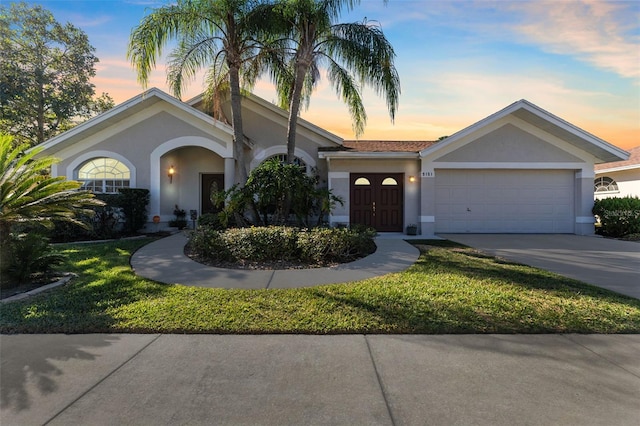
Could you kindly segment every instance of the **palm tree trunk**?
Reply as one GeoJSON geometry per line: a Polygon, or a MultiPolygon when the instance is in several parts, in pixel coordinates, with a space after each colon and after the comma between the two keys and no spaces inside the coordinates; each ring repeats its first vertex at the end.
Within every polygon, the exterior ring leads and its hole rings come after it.
{"type": "Polygon", "coordinates": [[[241,186],[245,186],[247,179],[247,172],[245,164],[244,147],[244,136],[242,119],[241,106],[242,95],[240,91],[239,74],[239,68],[230,64],[229,74],[231,98],[232,122],[234,133],[234,154],[238,173],[237,178],[241,186]]]}
{"type": "Polygon", "coordinates": [[[287,163],[292,164],[295,159],[296,134],[298,115],[300,110],[301,96],[305,76],[308,71],[308,66],[299,61],[296,64],[296,73],[294,81],[294,85],[290,103],[287,139],[287,163]]]}
{"type": "MultiPolygon", "coordinates": [[[[295,160],[296,133],[298,116],[300,108],[302,90],[305,76],[308,71],[309,66],[300,61],[296,61],[296,72],[289,110],[289,115],[287,139],[287,164],[293,164],[295,160]]],[[[287,222],[292,203],[291,194],[287,192],[283,202],[282,217],[280,221],[283,226],[287,222]]]]}

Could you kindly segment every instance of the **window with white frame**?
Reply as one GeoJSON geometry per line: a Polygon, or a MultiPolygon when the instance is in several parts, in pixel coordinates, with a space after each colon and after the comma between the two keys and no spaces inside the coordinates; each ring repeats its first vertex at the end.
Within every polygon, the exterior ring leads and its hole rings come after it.
{"type": "Polygon", "coordinates": [[[619,192],[618,185],[613,179],[609,177],[603,176],[604,177],[599,177],[595,179],[594,184],[594,193],[611,192],[619,192]]]}
{"type": "Polygon", "coordinates": [[[80,168],[78,172],[78,181],[82,183],[82,189],[89,190],[95,193],[117,193],[119,188],[128,188],[130,184],[130,171],[128,167],[121,162],[112,158],[102,157],[98,157],[85,162],[80,168]]]}

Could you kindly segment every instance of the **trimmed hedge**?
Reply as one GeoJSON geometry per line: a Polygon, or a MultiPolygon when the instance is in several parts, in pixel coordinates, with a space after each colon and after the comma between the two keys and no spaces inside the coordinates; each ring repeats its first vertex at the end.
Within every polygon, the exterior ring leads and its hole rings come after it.
{"type": "Polygon", "coordinates": [[[640,198],[628,196],[622,198],[614,197],[594,201],[593,214],[599,216],[601,225],[597,232],[603,235],[617,238],[627,235],[640,233],[640,198]]]}
{"type": "Polygon", "coordinates": [[[249,262],[261,262],[284,261],[307,262],[312,264],[341,263],[348,262],[367,255],[375,251],[374,230],[361,230],[342,228],[321,228],[303,229],[281,226],[238,228],[221,231],[203,226],[192,233],[188,248],[199,257],[212,261],[249,262]]]}

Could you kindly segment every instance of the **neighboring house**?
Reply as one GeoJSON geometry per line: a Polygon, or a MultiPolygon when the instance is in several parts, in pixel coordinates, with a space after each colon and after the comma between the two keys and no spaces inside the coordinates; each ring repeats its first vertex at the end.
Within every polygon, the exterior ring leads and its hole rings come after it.
{"type": "MultiPolygon", "coordinates": [[[[403,232],[408,225],[417,225],[422,235],[447,232],[560,233],[593,234],[593,194],[594,164],[628,159],[626,152],[560,119],[525,100],[521,100],[442,141],[346,141],[304,120],[299,121],[295,156],[310,171],[317,173],[333,192],[346,202],[329,216],[330,224],[366,224],[384,232],[403,232]]],[[[157,89],[151,89],[42,144],[44,155],[53,155],[61,160],[52,170],[53,174],[83,181],[86,187],[98,192],[116,192],[121,186],[150,189],[149,219],[158,214],[164,223],[172,219],[174,206],[202,214],[212,210],[208,197],[211,187],[229,188],[236,182],[233,152],[233,136],[231,127],[203,112],[201,96],[184,103],[157,89]]],[[[242,102],[247,166],[250,171],[266,159],[286,154],[287,112],[251,94],[242,102]]],[[[228,104],[223,104],[223,111],[228,112],[228,104]]]]}
{"type": "Polygon", "coordinates": [[[640,146],[628,150],[631,156],[625,161],[609,162],[595,165],[594,198],[598,199],[614,197],[637,196],[640,197],[640,146]]]}

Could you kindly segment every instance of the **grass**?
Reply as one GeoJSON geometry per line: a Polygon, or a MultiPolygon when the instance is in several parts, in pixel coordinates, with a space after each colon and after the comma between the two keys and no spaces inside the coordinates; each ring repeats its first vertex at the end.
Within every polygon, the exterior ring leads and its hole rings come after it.
{"type": "Polygon", "coordinates": [[[135,276],[129,265],[130,254],[150,240],[138,240],[95,244],[58,246],[69,257],[63,269],[80,275],[67,285],[20,302],[1,305],[0,333],[58,333],[125,332],[148,333],[515,333],[640,333],[640,300],[624,296],[530,267],[506,262],[486,256],[466,247],[443,242],[439,247],[420,245],[422,253],[416,264],[404,272],[358,282],[301,289],[239,290],[212,289],[162,284],[135,276]]]}

